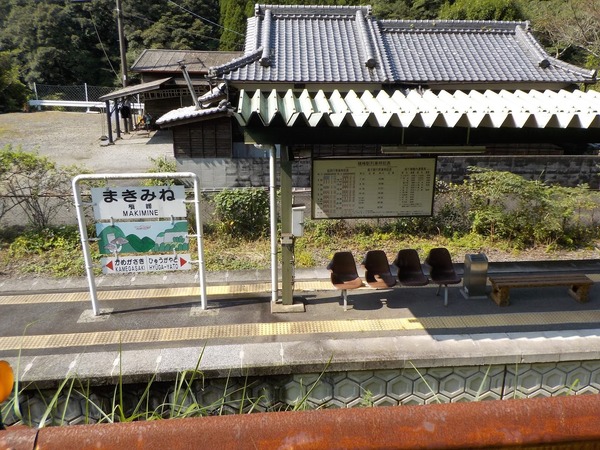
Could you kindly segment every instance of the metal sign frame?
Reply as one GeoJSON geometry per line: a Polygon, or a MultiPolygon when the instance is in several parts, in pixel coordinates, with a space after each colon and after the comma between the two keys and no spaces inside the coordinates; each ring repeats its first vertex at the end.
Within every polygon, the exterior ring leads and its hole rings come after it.
{"type": "Polygon", "coordinates": [[[202,222],[200,202],[199,178],[197,174],[189,172],[177,172],[173,173],[155,173],[151,174],[145,173],[101,174],[82,174],[73,178],[72,185],[80,235],[83,250],[85,266],[94,316],[99,314],[96,284],[85,217],[84,207],[92,204],[83,202],[80,183],[84,181],[94,181],[156,179],[164,180],[169,179],[191,179],[193,183],[194,199],[186,202],[194,203],[194,208],[196,223],[196,235],[189,235],[189,237],[196,237],[198,244],[198,261],[192,261],[199,264],[199,283],[201,295],[201,307],[204,311],[207,307],[205,272],[204,256],[202,234],[202,222]]]}

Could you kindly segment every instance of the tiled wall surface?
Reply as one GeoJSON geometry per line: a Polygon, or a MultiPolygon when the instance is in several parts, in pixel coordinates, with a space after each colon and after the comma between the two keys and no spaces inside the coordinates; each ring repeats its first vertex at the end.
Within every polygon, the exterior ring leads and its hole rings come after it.
{"type": "Polygon", "coordinates": [[[43,419],[47,425],[62,423],[74,424],[113,420],[118,422],[122,404],[125,416],[154,413],[167,417],[195,410],[208,415],[303,409],[405,405],[557,396],[559,395],[600,394],[600,360],[591,361],[437,368],[418,368],[328,373],[300,374],[272,377],[258,377],[219,379],[203,379],[199,374],[188,391],[185,383],[152,382],[147,397],[148,385],[124,385],[122,403],[118,388],[107,386],[84,389],[80,379],[67,382],[57,397],[56,390],[44,391],[28,390],[20,394],[21,420],[15,413],[10,402],[2,405],[2,416],[7,425],[26,423],[37,426],[43,419]]]}

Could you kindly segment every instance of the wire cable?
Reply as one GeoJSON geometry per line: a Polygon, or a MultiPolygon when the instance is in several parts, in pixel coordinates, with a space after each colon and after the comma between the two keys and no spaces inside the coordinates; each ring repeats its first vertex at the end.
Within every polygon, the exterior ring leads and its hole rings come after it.
{"type": "Polygon", "coordinates": [[[203,17],[187,9],[171,0],[167,1],[178,7],[184,11],[202,20],[221,28],[227,31],[237,34],[241,36],[244,36],[244,34],[231,29],[229,29],[221,25],[203,17]]]}
{"type": "Polygon", "coordinates": [[[90,17],[92,23],[100,45],[105,57],[106,58],[111,69],[114,74],[114,75],[118,77],[119,75],[115,70],[109,58],[101,38],[98,32],[91,10],[88,10],[90,17]]]}
{"type": "MultiPolygon", "coordinates": [[[[123,15],[126,17],[132,17],[141,20],[143,20],[152,24],[154,24],[158,22],[146,17],[137,15],[135,14],[128,13],[123,15]]],[[[196,33],[192,33],[196,36],[213,40],[220,42],[220,40],[221,39],[210,36],[202,34],[196,33]]],[[[166,28],[171,30],[172,31],[175,29],[167,26],[166,28]]]]}

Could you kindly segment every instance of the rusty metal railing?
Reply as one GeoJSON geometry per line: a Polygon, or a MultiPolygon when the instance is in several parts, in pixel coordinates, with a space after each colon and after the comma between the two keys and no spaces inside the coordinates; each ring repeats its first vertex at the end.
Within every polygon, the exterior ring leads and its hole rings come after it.
{"type": "Polygon", "coordinates": [[[62,450],[159,448],[164,449],[186,449],[195,448],[218,449],[422,449],[516,448],[589,449],[600,448],[600,394],[579,396],[414,406],[384,407],[253,414],[129,423],[54,427],[37,430],[21,427],[13,427],[0,433],[0,449],[58,449],[62,450]]]}

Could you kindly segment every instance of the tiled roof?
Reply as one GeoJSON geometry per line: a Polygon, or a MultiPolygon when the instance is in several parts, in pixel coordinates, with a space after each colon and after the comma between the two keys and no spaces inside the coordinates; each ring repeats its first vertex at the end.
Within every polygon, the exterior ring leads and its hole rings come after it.
{"type": "Polygon", "coordinates": [[[163,85],[171,80],[171,77],[170,77],[152,81],[136,85],[130,86],[116,90],[106,95],[99,97],[99,100],[102,101],[113,100],[118,98],[122,98],[141,93],[148,92],[160,89],[163,85]]]}
{"type": "Polygon", "coordinates": [[[414,84],[501,83],[552,83],[564,85],[582,82],[593,82],[596,72],[570,65],[549,56],[532,36],[527,22],[469,21],[383,21],[372,18],[370,7],[326,6],[288,6],[256,5],[255,16],[248,20],[245,55],[222,66],[213,68],[212,73],[234,82],[355,83],[414,84]]]}
{"type": "Polygon", "coordinates": [[[173,72],[177,73],[181,72],[179,61],[183,61],[185,64],[189,73],[207,73],[210,67],[224,64],[242,55],[241,52],[198,51],[188,50],[145,49],[133,64],[130,69],[134,72],[173,72]]]}
{"type": "Polygon", "coordinates": [[[199,109],[194,106],[185,107],[169,111],[158,119],[157,119],[156,123],[162,127],[168,128],[169,126],[180,125],[189,122],[197,122],[205,120],[209,120],[218,117],[233,115],[233,111],[227,101],[223,100],[218,105],[199,109]]]}

